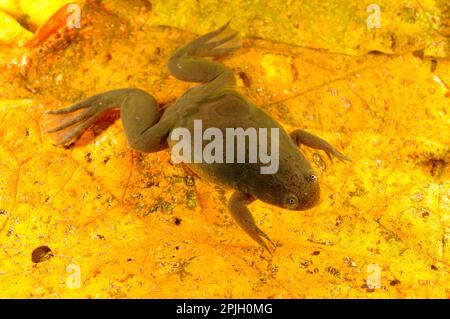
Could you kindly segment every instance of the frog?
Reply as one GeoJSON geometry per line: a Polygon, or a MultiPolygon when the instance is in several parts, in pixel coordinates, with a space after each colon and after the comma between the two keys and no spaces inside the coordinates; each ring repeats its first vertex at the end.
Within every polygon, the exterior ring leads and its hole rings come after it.
{"type": "Polygon", "coordinates": [[[253,162],[190,162],[185,164],[199,177],[233,192],[227,202],[227,208],[233,219],[243,230],[251,238],[271,255],[278,245],[265,232],[258,227],[248,205],[257,200],[284,209],[294,211],[305,211],[317,205],[320,197],[320,189],[318,176],[300,149],[300,145],[323,151],[331,158],[335,157],[343,162],[351,160],[323,139],[302,129],[296,129],[289,133],[267,112],[253,103],[238,91],[236,78],[232,70],[219,62],[221,58],[233,54],[242,47],[242,39],[228,22],[217,29],[196,38],[174,52],[168,60],[167,65],[170,74],[177,79],[197,83],[173,102],[160,107],[153,96],[140,88],[120,88],[97,94],[64,108],[45,111],[50,115],[60,115],[69,117],[46,132],[58,134],[56,145],[65,145],[77,139],[98,120],[106,110],[120,108],[120,116],[127,141],[131,149],[144,153],[153,153],[173,148],[177,141],[172,134],[175,129],[183,127],[192,132],[195,121],[201,120],[205,128],[215,128],[222,132],[229,128],[264,128],[277,129],[278,135],[277,141],[279,157],[277,172],[270,174],[262,174],[260,170],[263,164],[260,160],[253,162]]]}

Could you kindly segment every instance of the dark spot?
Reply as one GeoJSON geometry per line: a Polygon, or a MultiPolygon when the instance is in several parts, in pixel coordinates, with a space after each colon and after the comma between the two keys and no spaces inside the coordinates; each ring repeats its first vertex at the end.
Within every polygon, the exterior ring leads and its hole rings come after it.
{"type": "Polygon", "coordinates": [[[134,260],[133,258],[127,258],[127,262],[130,262],[134,260]]]}
{"type": "Polygon", "coordinates": [[[160,55],[161,52],[161,48],[160,47],[156,47],[155,52],[156,55],[160,55]]]}
{"type": "Polygon", "coordinates": [[[413,56],[417,57],[418,58],[423,59],[425,54],[424,55],[424,50],[422,49],[423,50],[418,50],[413,52],[413,56]]]}
{"type": "Polygon", "coordinates": [[[179,246],[175,246],[175,249],[178,250],[179,250],[179,246]]]}
{"type": "Polygon", "coordinates": [[[148,1],[144,1],[144,6],[145,10],[151,11],[152,9],[152,2],[149,0],[148,1]]]}
{"type": "Polygon", "coordinates": [[[339,277],[340,275],[339,269],[338,271],[336,268],[330,266],[330,267],[327,268],[327,272],[334,276],[339,277]]]}
{"type": "Polygon", "coordinates": [[[293,81],[297,81],[298,77],[298,72],[296,67],[295,62],[291,62],[290,65],[291,71],[293,75],[293,81]]]}
{"type": "Polygon", "coordinates": [[[250,79],[245,72],[241,71],[237,73],[239,74],[238,75],[241,79],[242,80],[245,87],[250,87],[251,83],[250,79]]]}
{"type": "Polygon", "coordinates": [[[438,270],[438,269],[435,265],[431,265],[431,269],[434,270],[438,270]]]}
{"type": "Polygon", "coordinates": [[[430,165],[430,172],[431,176],[436,177],[440,177],[442,174],[447,164],[444,160],[438,159],[430,159],[426,164],[430,165]]]}
{"type": "Polygon", "coordinates": [[[106,61],[108,61],[112,60],[112,54],[108,52],[106,55],[106,61]]]}
{"type": "Polygon", "coordinates": [[[390,36],[391,44],[391,48],[394,52],[395,51],[397,44],[397,39],[395,35],[395,34],[392,33],[390,36]]]}
{"type": "Polygon", "coordinates": [[[300,264],[301,269],[302,268],[306,268],[310,265],[310,261],[306,260],[304,262],[303,260],[300,264]]]}
{"type": "Polygon", "coordinates": [[[54,256],[51,250],[48,246],[41,246],[33,250],[31,257],[31,261],[34,263],[40,263],[50,259],[50,258],[54,256]]]}
{"type": "Polygon", "coordinates": [[[434,59],[432,59],[431,62],[431,72],[435,72],[435,71],[437,68],[438,61],[434,59]]]}
{"type": "Polygon", "coordinates": [[[366,283],[362,285],[361,288],[366,289],[366,292],[371,293],[375,292],[375,288],[370,288],[366,283]]]}
{"type": "Polygon", "coordinates": [[[394,279],[396,280],[392,280],[390,283],[391,286],[393,286],[397,285],[401,283],[398,279],[394,279]]]}
{"type": "Polygon", "coordinates": [[[150,181],[149,181],[145,184],[144,188],[149,188],[153,187],[157,186],[155,187],[159,186],[159,183],[152,180],[150,181]]]}
{"type": "MultiPolygon", "coordinates": [[[[384,54],[386,54],[379,50],[371,50],[367,52],[371,55],[373,55],[380,56],[384,54]]],[[[358,49],[361,46],[357,46],[358,49]]]]}
{"type": "Polygon", "coordinates": [[[63,145],[63,148],[67,150],[72,149],[74,147],[75,143],[73,141],[72,143],[63,145]]]}
{"type": "Polygon", "coordinates": [[[0,209],[0,215],[7,215],[8,213],[8,211],[4,209],[0,209]]]}
{"type": "Polygon", "coordinates": [[[92,162],[92,155],[90,152],[86,154],[84,158],[85,158],[85,159],[88,163],[92,162]]]}
{"type": "Polygon", "coordinates": [[[426,209],[422,208],[422,217],[425,218],[431,215],[431,212],[426,209]]]}
{"type": "Polygon", "coordinates": [[[99,234],[97,234],[97,238],[103,240],[107,239],[103,236],[104,235],[99,234]]]}
{"type": "Polygon", "coordinates": [[[176,226],[177,224],[177,226],[181,224],[181,219],[177,217],[175,217],[174,222],[176,226]]]}
{"type": "Polygon", "coordinates": [[[30,134],[30,132],[29,128],[26,128],[25,131],[25,135],[27,138],[30,134]]]}
{"type": "Polygon", "coordinates": [[[311,254],[315,256],[320,255],[320,251],[315,251],[311,254]]]}
{"type": "Polygon", "coordinates": [[[111,158],[110,156],[106,156],[103,161],[105,165],[106,164],[107,164],[111,158]]]}

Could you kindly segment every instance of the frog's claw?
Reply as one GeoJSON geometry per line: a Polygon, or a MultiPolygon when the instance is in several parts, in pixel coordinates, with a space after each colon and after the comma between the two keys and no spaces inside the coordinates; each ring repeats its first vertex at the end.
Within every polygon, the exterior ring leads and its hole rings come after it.
{"type": "Polygon", "coordinates": [[[352,160],[350,159],[340,152],[338,151],[331,145],[326,141],[314,135],[303,130],[294,130],[290,135],[294,141],[298,145],[302,144],[312,148],[322,150],[326,152],[327,156],[331,159],[331,155],[336,157],[343,162],[352,160]]]}
{"type": "Polygon", "coordinates": [[[275,245],[268,235],[258,228],[254,221],[253,217],[247,207],[248,195],[240,191],[236,191],[231,197],[228,204],[228,208],[231,214],[234,219],[243,230],[255,241],[272,255],[275,245]],[[267,240],[267,242],[272,246],[270,248],[263,239],[267,240]]]}

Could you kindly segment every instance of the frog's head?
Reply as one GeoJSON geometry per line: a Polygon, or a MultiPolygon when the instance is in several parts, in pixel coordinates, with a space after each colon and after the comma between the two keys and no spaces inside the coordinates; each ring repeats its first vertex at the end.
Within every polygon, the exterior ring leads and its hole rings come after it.
{"type": "Polygon", "coordinates": [[[286,209],[299,211],[309,209],[313,207],[318,203],[320,196],[320,190],[318,177],[302,154],[299,152],[295,152],[296,155],[280,160],[279,170],[274,175],[262,175],[263,177],[254,182],[254,197],[273,205],[286,209]]]}
{"type": "Polygon", "coordinates": [[[320,196],[320,189],[317,174],[311,169],[305,169],[292,174],[290,178],[288,178],[287,182],[283,184],[283,191],[279,194],[277,206],[291,210],[306,210],[315,206],[319,200],[320,196]]]}

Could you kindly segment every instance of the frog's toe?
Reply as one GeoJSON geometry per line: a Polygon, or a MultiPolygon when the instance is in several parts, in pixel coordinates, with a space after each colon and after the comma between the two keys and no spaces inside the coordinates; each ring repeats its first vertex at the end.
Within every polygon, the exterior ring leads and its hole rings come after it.
{"type": "Polygon", "coordinates": [[[262,237],[268,241],[271,245],[271,246],[276,247],[275,243],[274,243],[266,233],[261,230],[262,229],[257,228],[257,232],[260,237],[262,237]]]}
{"type": "Polygon", "coordinates": [[[269,247],[262,239],[259,243],[259,240],[258,242],[262,248],[266,251],[271,255],[273,255],[274,249],[275,248],[270,247],[269,249],[269,247]]]}
{"type": "Polygon", "coordinates": [[[232,43],[228,43],[217,46],[213,46],[209,48],[205,47],[201,47],[196,50],[195,54],[196,56],[211,57],[221,57],[225,56],[242,47],[242,45],[240,39],[238,39],[232,43]]]}
{"type": "Polygon", "coordinates": [[[240,46],[242,45],[238,45],[234,46],[225,48],[216,48],[212,50],[208,53],[208,56],[213,57],[222,57],[228,55],[234,51],[242,47],[240,46]]]}
{"type": "Polygon", "coordinates": [[[260,236],[258,241],[257,239],[257,241],[262,247],[272,255],[276,247],[275,243],[270,239],[270,237],[261,230],[258,227],[258,235],[260,236]],[[270,245],[267,245],[265,241],[262,240],[263,237],[270,245]]]}
{"type": "Polygon", "coordinates": [[[207,42],[201,46],[197,50],[196,55],[201,56],[220,56],[225,55],[241,47],[242,46],[242,42],[238,32],[230,31],[233,32],[229,35],[214,41],[207,42]]]}
{"type": "Polygon", "coordinates": [[[340,161],[344,162],[348,161],[351,162],[351,159],[346,156],[340,152],[333,148],[327,153],[327,154],[330,159],[332,158],[332,155],[339,159],[340,161]]]}
{"type": "Polygon", "coordinates": [[[84,108],[87,108],[93,104],[94,104],[99,101],[101,97],[100,95],[96,95],[88,98],[78,103],[76,103],[68,107],[60,109],[52,110],[47,110],[43,113],[47,114],[54,115],[68,114],[84,108]]]}
{"type": "Polygon", "coordinates": [[[213,39],[217,36],[221,34],[226,30],[229,29],[229,26],[231,22],[231,20],[229,21],[217,29],[200,37],[196,40],[195,39],[196,44],[204,43],[213,39]]]}
{"type": "MultiPolygon", "coordinates": [[[[89,108],[83,112],[72,118],[53,128],[47,130],[45,133],[54,133],[65,129],[71,126],[88,119],[95,115],[95,114],[99,111],[94,108],[90,107],[92,108],[89,108]]],[[[48,113],[51,114],[64,114],[62,113],[48,113]]]]}
{"type": "Polygon", "coordinates": [[[236,31],[231,31],[231,34],[222,38],[213,41],[209,41],[204,44],[204,47],[211,49],[217,47],[236,39],[239,35],[240,34],[236,31]]]}

